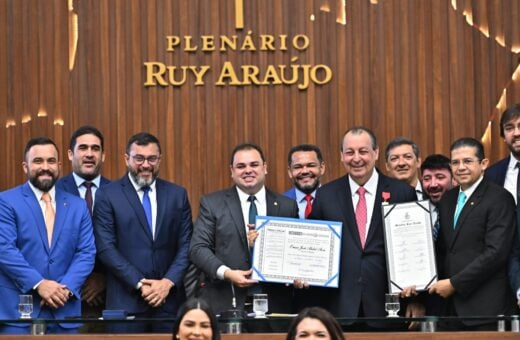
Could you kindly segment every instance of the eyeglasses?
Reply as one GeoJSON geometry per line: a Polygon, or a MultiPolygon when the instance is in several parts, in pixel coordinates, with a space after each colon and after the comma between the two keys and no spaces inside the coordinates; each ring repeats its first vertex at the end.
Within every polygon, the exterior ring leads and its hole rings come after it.
{"type": "Polygon", "coordinates": [[[480,159],[470,158],[464,158],[466,159],[458,160],[451,160],[450,163],[451,167],[456,168],[456,167],[460,167],[462,163],[465,167],[468,167],[474,164],[475,163],[480,163],[481,161],[480,159]]]}
{"type": "Polygon", "coordinates": [[[160,159],[160,156],[151,156],[145,157],[142,155],[133,155],[131,156],[135,163],[139,165],[143,164],[146,160],[150,165],[153,165],[157,164],[160,159]]]}

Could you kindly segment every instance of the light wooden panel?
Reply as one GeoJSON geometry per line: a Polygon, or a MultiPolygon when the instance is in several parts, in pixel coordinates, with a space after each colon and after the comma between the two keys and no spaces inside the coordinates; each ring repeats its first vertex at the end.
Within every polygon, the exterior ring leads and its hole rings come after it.
{"type": "MultiPolygon", "coordinates": [[[[31,136],[48,135],[55,139],[65,154],[71,132],[82,124],[94,124],[105,133],[107,158],[103,172],[112,179],[119,178],[125,171],[123,155],[128,137],[138,131],[150,131],[161,139],[164,154],[161,175],[188,188],[194,210],[201,195],[230,185],[229,154],[234,145],[244,141],[256,142],[264,148],[269,164],[268,186],[281,192],[290,186],[286,171],[286,152],[292,145],[305,142],[316,143],[322,148],[328,164],[326,182],[345,173],[339,161],[339,142],[343,131],[354,125],[366,125],[375,131],[382,149],[392,137],[403,135],[416,140],[425,155],[435,152],[447,153],[451,142],[461,136],[482,137],[489,121],[494,122],[492,143],[488,146],[494,160],[507,153],[496,131],[499,101],[505,87],[507,91],[502,103],[520,102],[520,85],[510,78],[519,64],[520,32],[520,5],[518,1],[380,0],[373,4],[368,0],[342,0],[244,0],[245,29],[236,31],[234,23],[234,0],[73,0],[73,6],[79,20],[79,38],[74,70],[68,70],[69,32],[67,2],[62,0],[0,0],[0,46],[5,46],[0,52],[0,121],[5,127],[0,137],[2,153],[7,160],[0,183],[1,190],[25,181],[21,167],[23,145],[31,136]],[[330,84],[301,91],[294,86],[216,87],[213,83],[222,64],[229,60],[236,66],[252,64],[264,69],[269,65],[288,64],[295,55],[301,64],[327,64],[334,72],[330,84]],[[306,34],[312,42],[307,51],[185,53],[181,51],[166,52],[166,35],[237,35],[242,38],[249,31],[257,34],[306,34]],[[144,61],[161,61],[168,65],[210,65],[213,70],[205,87],[187,84],[180,88],[144,88],[144,61]],[[346,10],[346,26],[336,22],[346,10]],[[45,110],[47,117],[37,117],[45,110]]],[[[62,172],[70,172],[70,165],[65,160],[62,172]]]]}

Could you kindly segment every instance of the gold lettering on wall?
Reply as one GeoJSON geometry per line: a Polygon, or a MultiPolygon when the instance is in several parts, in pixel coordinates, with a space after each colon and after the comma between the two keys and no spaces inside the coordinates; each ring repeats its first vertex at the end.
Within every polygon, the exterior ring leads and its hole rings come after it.
{"type": "Polygon", "coordinates": [[[235,23],[236,29],[243,29],[244,25],[244,19],[243,4],[243,0],[235,0],[235,23]]]}

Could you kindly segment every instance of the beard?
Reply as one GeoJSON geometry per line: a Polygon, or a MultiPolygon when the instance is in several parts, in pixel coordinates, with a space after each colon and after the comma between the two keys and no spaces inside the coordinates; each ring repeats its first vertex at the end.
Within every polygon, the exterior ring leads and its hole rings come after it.
{"type": "Polygon", "coordinates": [[[152,170],[152,176],[149,178],[143,178],[140,174],[141,171],[138,169],[134,169],[129,167],[128,170],[133,179],[139,187],[149,186],[154,182],[158,175],[158,169],[154,168],[152,170]]]}
{"type": "Polygon", "coordinates": [[[294,184],[296,188],[306,194],[310,194],[316,190],[318,188],[319,184],[319,180],[315,177],[312,178],[316,180],[313,183],[305,185],[300,185],[298,181],[295,181],[294,184]]]}
{"type": "Polygon", "coordinates": [[[42,171],[41,171],[35,175],[29,176],[29,180],[32,185],[38,189],[44,192],[47,192],[53,187],[57,180],[58,176],[50,171],[44,170],[42,171]],[[52,177],[50,179],[41,180],[40,181],[39,176],[43,174],[47,174],[52,177]]]}

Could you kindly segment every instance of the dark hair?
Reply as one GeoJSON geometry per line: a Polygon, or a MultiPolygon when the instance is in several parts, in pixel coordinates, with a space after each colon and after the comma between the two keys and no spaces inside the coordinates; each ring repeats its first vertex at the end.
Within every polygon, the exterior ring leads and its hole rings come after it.
{"type": "Polygon", "coordinates": [[[447,157],[441,154],[432,154],[425,158],[421,165],[421,172],[424,172],[424,170],[436,170],[445,169],[449,171],[451,173],[450,159],[447,157]]]}
{"type": "Polygon", "coordinates": [[[402,145],[410,145],[416,158],[419,158],[420,154],[420,152],[419,148],[416,143],[411,140],[404,137],[396,137],[387,144],[385,151],[385,157],[386,161],[388,161],[390,153],[391,150],[402,145]]]}
{"type": "Polygon", "coordinates": [[[72,133],[69,145],[69,150],[73,151],[77,143],[77,138],[84,135],[91,134],[99,138],[101,146],[101,150],[104,150],[104,138],[101,132],[96,128],[92,126],[87,125],[83,126],[82,126],[76,130],[72,133]]]}
{"type": "Polygon", "coordinates": [[[286,338],[286,340],[295,340],[297,332],[297,328],[301,321],[306,318],[316,319],[320,321],[325,326],[329,333],[332,340],[343,340],[344,338],[342,330],[340,326],[336,320],[333,315],[326,310],[322,308],[318,307],[310,307],[302,310],[293,320],[289,328],[286,338]]]}
{"type": "Polygon", "coordinates": [[[127,154],[131,154],[130,153],[131,146],[135,143],[137,145],[141,146],[145,146],[151,144],[156,144],[159,150],[160,155],[161,153],[161,148],[159,140],[153,135],[149,133],[145,132],[140,132],[130,137],[127,144],[126,151],[127,154]]]}
{"type": "Polygon", "coordinates": [[[292,155],[296,152],[301,152],[299,151],[308,152],[315,152],[320,163],[323,163],[323,158],[322,153],[319,147],[315,145],[311,144],[302,144],[294,146],[289,150],[288,157],[288,166],[290,167],[292,163],[292,155]]]}
{"type": "Polygon", "coordinates": [[[519,118],[520,116],[520,103],[516,103],[511,106],[504,111],[501,116],[500,121],[500,136],[504,138],[504,127],[507,123],[513,119],[519,118]]]}
{"type": "Polygon", "coordinates": [[[463,147],[472,147],[476,149],[475,155],[479,160],[483,160],[485,158],[484,149],[484,148],[481,142],[474,138],[468,137],[464,137],[459,139],[454,142],[453,143],[450,148],[450,152],[456,149],[463,147]]]}
{"type": "Polygon", "coordinates": [[[340,142],[340,150],[343,151],[343,141],[346,135],[350,133],[355,135],[359,135],[363,133],[364,132],[368,134],[371,140],[372,148],[374,150],[378,149],[377,140],[374,133],[369,129],[365,127],[360,126],[356,126],[347,130],[343,135],[340,142]]]}
{"type": "Polygon", "coordinates": [[[258,151],[263,162],[265,162],[265,159],[264,154],[261,148],[257,145],[253,143],[243,143],[238,145],[233,149],[230,160],[230,165],[233,165],[233,162],[235,154],[240,151],[249,150],[254,150],[258,151]]]}
{"type": "Polygon", "coordinates": [[[33,146],[38,145],[53,145],[56,149],[59,155],[59,151],[57,146],[53,140],[47,137],[37,137],[29,140],[26,145],[24,151],[24,159],[27,161],[26,157],[28,152],[33,146]]]}
{"type": "Polygon", "coordinates": [[[205,300],[197,298],[190,298],[179,308],[175,322],[173,330],[173,339],[175,339],[179,331],[180,325],[185,315],[190,311],[194,309],[199,309],[206,313],[209,319],[211,324],[212,333],[212,340],[220,340],[220,332],[219,332],[217,320],[209,305],[205,300]]]}

